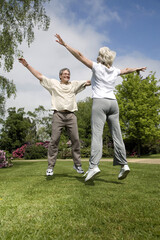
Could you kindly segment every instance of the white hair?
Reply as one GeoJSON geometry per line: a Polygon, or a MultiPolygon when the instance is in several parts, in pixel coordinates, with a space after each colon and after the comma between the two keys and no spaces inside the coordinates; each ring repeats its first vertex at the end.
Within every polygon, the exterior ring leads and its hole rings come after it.
{"type": "Polygon", "coordinates": [[[115,52],[111,50],[107,47],[103,47],[99,49],[99,53],[97,58],[97,62],[100,63],[101,63],[107,66],[108,67],[112,66],[114,60],[116,56],[116,52],[115,52]]]}

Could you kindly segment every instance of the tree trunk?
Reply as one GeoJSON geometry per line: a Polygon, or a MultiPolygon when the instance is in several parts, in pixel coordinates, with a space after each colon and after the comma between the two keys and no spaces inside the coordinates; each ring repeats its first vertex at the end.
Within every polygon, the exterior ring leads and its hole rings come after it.
{"type": "Polygon", "coordinates": [[[141,153],[141,142],[138,138],[138,157],[140,157],[141,153]]]}

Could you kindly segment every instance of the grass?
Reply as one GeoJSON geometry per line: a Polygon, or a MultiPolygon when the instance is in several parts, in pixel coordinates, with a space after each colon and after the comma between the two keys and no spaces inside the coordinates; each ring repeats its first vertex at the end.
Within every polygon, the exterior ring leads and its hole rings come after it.
{"type": "Polygon", "coordinates": [[[144,155],[140,157],[143,158],[150,158],[153,159],[151,158],[158,159],[160,158],[160,154],[151,154],[149,155],[144,155]]]}
{"type": "MultiPolygon", "coordinates": [[[[130,163],[131,171],[127,179],[120,181],[116,180],[119,171],[119,167],[113,167],[111,162],[101,162],[100,166],[101,174],[92,182],[85,184],[82,175],[77,174],[73,168],[73,163],[68,161],[57,161],[53,177],[45,177],[45,171],[47,166],[46,162],[14,162],[13,168],[0,169],[0,239],[3,240],[141,240],[160,239],[160,183],[159,179],[160,165],[140,164],[130,163]]],[[[86,171],[88,167],[88,162],[83,162],[83,167],[86,171]]]]}

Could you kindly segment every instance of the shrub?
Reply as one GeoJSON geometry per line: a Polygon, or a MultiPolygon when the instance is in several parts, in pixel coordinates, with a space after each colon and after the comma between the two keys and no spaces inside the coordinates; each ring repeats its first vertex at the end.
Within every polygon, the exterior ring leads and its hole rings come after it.
{"type": "Polygon", "coordinates": [[[102,156],[104,157],[108,157],[112,158],[114,154],[114,149],[111,147],[105,148],[104,146],[102,156]]]}
{"type": "Polygon", "coordinates": [[[25,153],[25,150],[27,146],[27,144],[22,145],[19,149],[18,147],[15,151],[14,150],[12,154],[13,158],[23,158],[25,153]]]}
{"type": "MultiPolygon", "coordinates": [[[[20,148],[18,148],[14,151],[12,153],[13,158],[17,158],[21,159],[24,158],[25,152],[27,147],[34,146],[32,145],[31,145],[27,143],[27,144],[22,145],[20,148]]],[[[46,142],[39,142],[34,145],[36,146],[42,146],[47,149],[48,149],[49,141],[44,141],[46,142]]],[[[28,157],[27,159],[29,159],[28,157]]]]}
{"type": "Polygon", "coordinates": [[[10,160],[7,156],[7,154],[4,150],[0,150],[0,168],[4,168],[13,166],[12,162],[11,161],[11,157],[10,160]]]}
{"type": "Polygon", "coordinates": [[[46,142],[37,142],[36,145],[38,146],[39,145],[43,146],[48,149],[49,143],[51,142],[48,141],[44,141],[46,142]]]}
{"type": "Polygon", "coordinates": [[[60,148],[58,152],[57,158],[62,159],[72,158],[71,149],[66,147],[62,148],[60,148]]]}
{"type": "Polygon", "coordinates": [[[24,157],[26,159],[39,159],[46,158],[47,156],[47,148],[42,145],[28,145],[25,150],[24,157]]]}
{"type": "Polygon", "coordinates": [[[81,157],[84,158],[89,158],[90,156],[90,148],[81,148],[81,157]]]}

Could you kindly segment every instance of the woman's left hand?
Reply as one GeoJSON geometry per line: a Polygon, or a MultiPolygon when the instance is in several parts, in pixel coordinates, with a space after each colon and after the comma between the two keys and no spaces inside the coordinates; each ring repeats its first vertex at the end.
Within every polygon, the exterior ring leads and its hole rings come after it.
{"type": "Polygon", "coordinates": [[[66,46],[65,42],[63,40],[60,36],[61,35],[57,34],[55,36],[58,40],[55,41],[57,42],[61,45],[66,46]]]}

